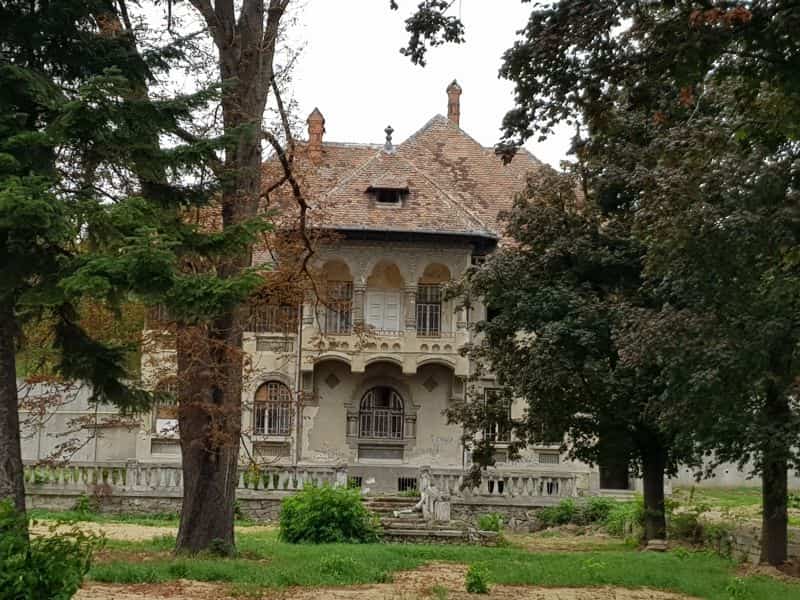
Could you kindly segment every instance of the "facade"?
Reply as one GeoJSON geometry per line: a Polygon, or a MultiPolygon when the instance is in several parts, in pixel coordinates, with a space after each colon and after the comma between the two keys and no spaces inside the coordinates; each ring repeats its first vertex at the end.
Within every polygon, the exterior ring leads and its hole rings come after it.
{"type": "MultiPolygon", "coordinates": [[[[260,310],[245,332],[244,349],[251,361],[244,389],[244,455],[266,464],[347,464],[350,475],[381,489],[401,489],[423,465],[461,470],[469,460],[462,447],[460,427],[447,423],[444,411],[465,398],[468,384],[492,401],[493,380],[469,381],[473,366],[459,351],[471,340],[470,321],[483,318],[483,306],[461,311],[443,295],[443,287],[503,243],[499,212],[511,208],[514,196],[525,188],[527,172],[543,167],[533,156],[523,150],[507,165],[489,148],[482,147],[459,127],[461,89],[455,81],[447,89],[448,117],[436,115],[407,140],[395,145],[390,126],[383,144],[344,144],[324,140],[324,118],[317,108],[308,118],[308,140],[298,148],[295,167],[310,205],[309,221],[314,230],[331,232],[331,238],[318,244],[314,262],[326,298],[311,298],[301,307],[277,303],[260,310]]],[[[137,460],[180,460],[173,413],[169,407],[158,409],[138,437],[137,460]]],[[[541,447],[524,456],[525,467],[590,472],[582,465],[565,465],[554,447],[541,447]]],[[[295,217],[286,185],[271,196],[285,220],[295,217]]],[[[264,164],[265,187],[270,189],[280,174],[274,161],[264,164]]],[[[264,248],[254,253],[254,264],[273,259],[264,248]]],[[[498,459],[503,462],[502,434],[487,432],[498,437],[498,459]]],[[[512,406],[512,416],[521,417],[521,406],[512,406]]]]}

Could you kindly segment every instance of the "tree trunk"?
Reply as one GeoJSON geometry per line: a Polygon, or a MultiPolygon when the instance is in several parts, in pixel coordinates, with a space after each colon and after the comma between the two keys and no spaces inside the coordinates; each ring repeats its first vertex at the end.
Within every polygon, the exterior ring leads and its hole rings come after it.
{"type": "Polygon", "coordinates": [[[8,499],[12,500],[17,510],[25,512],[25,498],[23,468],[20,439],[20,431],[16,374],[16,323],[12,308],[3,305],[0,309],[0,501],[8,499]]]}
{"type": "MultiPolygon", "coordinates": [[[[194,348],[185,344],[194,336],[178,336],[179,422],[184,479],[184,496],[177,550],[192,552],[213,548],[220,539],[225,551],[232,551],[235,494],[241,429],[242,390],[241,310],[233,309],[218,317],[206,331],[205,341],[194,339],[194,348]],[[204,360],[194,361],[190,354],[198,352],[197,345],[204,360]]],[[[268,91],[274,75],[273,63],[279,25],[288,0],[259,0],[243,0],[238,19],[231,3],[218,3],[213,13],[206,1],[190,0],[205,20],[219,53],[220,78],[223,85],[222,110],[224,133],[230,136],[225,152],[221,202],[222,228],[228,228],[257,216],[261,190],[262,152],[262,124],[268,91]]],[[[222,279],[238,277],[249,265],[250,251],[246,249],[237,256],[223,258],[216,267],[216,274],[222,279]]]]}
{"type": "Polygon", "coordinates": [[[209,549],[222,554],[232,554],[234,549],[234,517],[241,421],[241,362],[237,369],[235,357],[240,355],[238,350],[229,348],[224,340],[215,340],[212,332],[206,328],[179,326],[177,336],[179,416],[179,428],[182,454],[183,498],[180,524],[176,546],[178,552],[195,553],[209,549]]]}
{"type": "MultiPolygon", "coordinates": [[[[771,436],[765,440],[762,461],[762,498],[763,504],[761,550],[760,561],[779,566],[787,560],[788,544],[788,452],[780,436],[771,436]]],[[[791,411],[787,397],[774,385],[770,385],[767,390],[765,408],[769,422],[779,424],[787,422],[791,417],[791,411]]]]}
{"type": "Polygon", "coordinates": [[[659,448],[644,453],[642,460],[645,517],[645,541],[666,539],[665,497],[664,490],[664,478],[666,463],[663,451],[659,448]]]}

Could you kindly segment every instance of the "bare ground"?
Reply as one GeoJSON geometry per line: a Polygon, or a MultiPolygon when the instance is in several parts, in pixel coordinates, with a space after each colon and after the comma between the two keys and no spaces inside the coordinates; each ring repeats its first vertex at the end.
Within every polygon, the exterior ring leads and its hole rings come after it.
{"type": "MultiPolygon", "coordinates": [[[[78,528],[87,533],[104,535],[107,539],[125,541],[145,541],[166,535],[173,536],[177,535],[177,527],[171,526],[154,526],[125,523],[100,523],[87,521],[74,523],[78,528]]],[[[33,535],[46,535],[50,530],[52,523],[42,521],[32,529],[33,535]]],[[[274,526],[250,526],[236,529],[237,533],[248,532],[255,533],[274,529],[274,526]]],[[[73,525],[61,525],[55,531],[69,531],[73,525]]]]}
{"type": "MultiPolygon", "coordinates": [[[[418,600],[445,597],[451,600],[460,600],[472,598],[487,598],[501,600],[690,600],[687,596],[645,589],[632,590],[612,587],[586,588],[549,588],[525,586],[492,586],[490,595],[484,596],[469,594],[464,591],[464,578],[468,567],[447,563],[432,563],[416,570],[396,573],[394,583],[334,588],[296,588],[265,592],[260,596],[247,596],[264,600],[418,600]],[[446,596],[437,594],[437,589],[446,590],[446,596]]],[[[123,585],[88,584],[76,595],[76,600],[227,600],[232,598],[229,586],[181,580],[164,584],[123,585]]]]}

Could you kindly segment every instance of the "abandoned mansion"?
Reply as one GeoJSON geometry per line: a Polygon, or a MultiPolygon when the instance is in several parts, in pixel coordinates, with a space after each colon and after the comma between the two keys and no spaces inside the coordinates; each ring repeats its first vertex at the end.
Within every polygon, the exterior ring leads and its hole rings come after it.
{"type": "MultiPolygon", "coordinates": [[[[505,242],[499,212],[510,209],[516,194],[524,189],[528,172],[545,167],[524,149],[506,164],[491,148],[481,146],[460,127],[460,86],[454,81],[447,88],[447,116],[436,115],[405,141],[394,143],[390,126],[381,144],[339,143],[325,139],[325,119],[316,108],[307,119],[308,140],[298,144],[296,162],[312,212],[319,211],[317,226],[334,234],[314,251],[315,266],[328,291],[328,301],[268,306],[246,328],[243,343],[249,366],[245,374],[242,459],[274,466],[346,465],[348,477],[364,487],[391,492],[414,487],[421,466],[457,474],[470,464],[459,425],[449,424],[444,412],[469,394],[493,402],[496,385],[490,376],[473,378],[475,367],[460,351],[474,334],[471,324],[486,317],[480,303],[466,310],[442,293],[444,287],[505,242]]],[[[108,427],[73,458],[74,462],[134,461],[139,464],[174,465],[180,461],[175,405],[159,405],[135,428],[108,427]]],[[[520,459],[510,463],[504,450],[505,434],[499,430],[483,432],[496,440],[498,469],[568,476],[572,490],[599,486],[597,470],[569,460],[554,446],[527,448],[520,459]]],[[[79,397],[37,435],[24,436],[25,459],[42,458],[54,443],[45,431],[62,426],[71,414],[87,410],[79,397]]],[[[168,351],[144,357],[143,377],[151,386],[165,385],[150,365],[171,359],[168,351]]],[[[509,406],[512,419],[523,416],[523,402],[509,406]]],[[[269,253],[254,251],[255,264],[270,260],[269,253]]],[[[266,187],[274,175],[268,160],[264,167],[266,187]]]]}

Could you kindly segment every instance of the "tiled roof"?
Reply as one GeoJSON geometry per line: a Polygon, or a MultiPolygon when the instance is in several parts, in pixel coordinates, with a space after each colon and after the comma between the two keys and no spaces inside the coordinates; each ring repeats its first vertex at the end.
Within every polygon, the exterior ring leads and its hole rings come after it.
{"type": "MultiPolygon", "coordinates": [[[[295,161],[295,170],[305,197],[311,206],[310,221],[313,226],[327,229],[441,233],[501,238],[503,233],[497,214],[511,207],[514,195],[524,189],[526,175],[530,170],[539,168],[542,164],[525,150],[520,152],[506,166],[492,149],[482,146],[444,116],[436,115],[421,129],[388,153],[383,145],[322,142],[322,159],[315,165],[307,156],[305,143],[298,144],[295,161]],[[372,187],[394,187],[399,189],[407,187],[400,206],[379,204],[367,190],[372,187]]],[[[282,185],[271,196],[268,203],[279,208],[284,220],[296,214],[288,185],[282,185]]],[[[267,190],[282,174],[275,159],[264,162],[264,185],[267,190]]]]}

